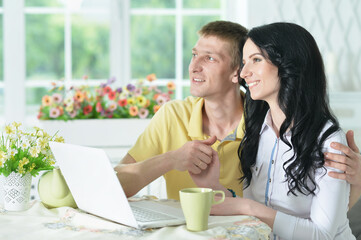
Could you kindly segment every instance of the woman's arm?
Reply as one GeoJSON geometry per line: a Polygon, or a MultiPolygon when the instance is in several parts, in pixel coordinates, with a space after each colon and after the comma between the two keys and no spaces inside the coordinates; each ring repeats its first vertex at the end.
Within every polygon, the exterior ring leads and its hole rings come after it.
{"type": "Polygon", "coordinates": [[[223,216],[232,215],[247,215],[256,217],[268,225],[272,228],[274,223],[275,218],[277,211],[266,206],[253,200],[244,198],[240,198],[226,197],[222,204],[214,205],[212,206],[211,213],[213,215],[225,215],[223,216]]]}
{"type": "MultiPolygon", "coordinates": [[[[260,219],[266,223],[272,228],[274,233],[284,239],[333,239],[341,228],[346,232],[341,233],[341,237],[348,239],[352,236],[350,230],[346,230],[348,226],[346,214],[348,206],[350,186],[346,181],[333,178],[328,175],[322,167],[316,171],[315,180],[318,186],[314,195],[309,196],[312,200],[309,205],[302,207],[309,207],[309,214],[306,213],[304,216],[297,216],[297,209],[288,209],[281,204],[272,208],[266,206],[250,199],[238,198],[227,198],[225,202],[221,204],[213,206],[211,213],[218,215],[223,215],[242,214],[254,216],[260,219]],[[274,208],[279,209],[277,212],[274,208]]],[[[326,141],[324,145],[327,151],[332,151],[330,148],[330,142],[335,141],[346,143],[344,137],[343,133],[339,132],[326,141]]],[[[332,169],[327,168],[327,172],[332,169]]]]}
{"type": "Polygon", "coordinates": [[[211,214],[216,215],[247,215],[256,217],[270,226],[275,234],[280,237],[286,239],[333,239],[337,233],[338,227],[347,222],[346,215],[348,201],[346,192],[349,190],[345,181],[334,179],[328,176],[325,176],[328,180],[319,185],[320,189],[319,193],[315,196],[312,202],[310,218],[303,218],[290,215],[280,211],[275,210],[251,199],[226,197],[225,201],[221,204],[212,206],[211,214]]]}

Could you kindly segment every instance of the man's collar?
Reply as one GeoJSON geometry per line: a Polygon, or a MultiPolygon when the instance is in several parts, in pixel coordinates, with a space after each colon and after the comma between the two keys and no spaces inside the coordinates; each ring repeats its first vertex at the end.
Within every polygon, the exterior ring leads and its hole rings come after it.
{"type": "Polygon", "coordinates": [[[199,98],[194,105],[191,115],[189,123],[189,130],[188,134],[190,137],[197,138],[202,138],[203,134],[202,127],[203,126],[202,121],[202,114],[203,110],[204,100],[203,98],[199,98]]]}
{"type": "MultiPolygon", "coordinates": [[[[202,120],[203,116],[202,115],[204,103],[204,99],[203,98],[199,98],[197,102],[194,105],[191,115],[189,123],[189,130],[188,135],[193,138],[202,138],[204,134],[203,133],[203,127],[202,129],[203,124],[202,120]]],[[[233,138],[230,140],[235,140],[235,138],[242,139],[244,136],[244,124],[245,119],[244,118],[244,114],[242,114],[242,117],[240,122],[235,130],[233,134],[228,135],[224,140],[228,139],[228,137],[233,138]]],[[[242,94],[242,98],[243,96],[245,94],[242,94]]]]}

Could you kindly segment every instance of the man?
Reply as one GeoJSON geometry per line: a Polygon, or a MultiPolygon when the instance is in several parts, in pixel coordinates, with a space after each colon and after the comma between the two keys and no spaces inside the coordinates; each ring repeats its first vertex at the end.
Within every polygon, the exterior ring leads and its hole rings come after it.
{"type": "MultiPolygon", "coordinates": [[[[132,196],[144,187],[162,175],[165,176],[168,198],[179,199],[178,193],[180,189],[188,187],[196,187],[189,173],[194,174],[205,173],[214,156],[218,153],[220,164],[219,180],[221,184],[231,191],[226,191],[227,196],[237,195],[242,196],[242,185],[238,184],[241,175],[237,151],[243,136],[243,97],[238,80],[240,61],[240,47],[247,33],[246,29],[239,24],[223,21],[216,21],[206,24],[199,32],[199,38],[192,51],[192,57],[189,67],[189,72],[191,84],[191,94],[195,97],[188,97],[182,101],[178,100],[167,103],[159,110],[134,146],[115,169],[125,192],[128,197],[132,196]]],[[[350,148],[337,143],[335,148],[344,152],[346,156],[331,154],[326,158],[336,161],[328,163],[340,169],[353,165],[358,167],[358,171],[347,171],[343,174],[333,176],[339,178],[347,178],[351,184],[357,183],[361,185],[361,170],[361,156],[356,154],[358,150],[353,139],[353,135],[348,134],[348,140],[350,148]]],[[[355,202],[361,192],[361,186],[355,184],[355,188],[351,202],[355,202]]],[[[198,181],[198,185],[207,184],[198,181]]]]}

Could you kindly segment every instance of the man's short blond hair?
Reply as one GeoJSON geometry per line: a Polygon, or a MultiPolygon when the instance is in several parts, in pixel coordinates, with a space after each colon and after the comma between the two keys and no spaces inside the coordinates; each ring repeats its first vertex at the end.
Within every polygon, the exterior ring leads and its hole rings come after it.
{"type": "Polygon", "coordinates": [[[203,36],[205,37],[210,36],[214,36],[229,43],[230,47],[229,51],[232,59],[232,68],[239,66],[241,65],[240,54],[243,49],[239,49],[244,46],[243,45],[247,35],[248,30],[242,26],[240,24],[228,21],[213,21],[203,26],[198,32],[199,36],[203,36]]]}

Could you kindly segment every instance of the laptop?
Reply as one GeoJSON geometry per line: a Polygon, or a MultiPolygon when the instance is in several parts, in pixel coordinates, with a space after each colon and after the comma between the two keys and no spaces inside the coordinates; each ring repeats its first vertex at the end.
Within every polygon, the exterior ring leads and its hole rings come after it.
{"type": "Polygon", "coordinates": [[[153,201],[139,201],[129,202],[104,150],[76,145],[54,142],[50,142],[49,145],[54,155],[56,161],[73,196],[76,203],[80,209],[91,214],[122,224],[136,228],[141,229],[162,227],[167,226],[180,225],[185,223],[184,215],[180,207],[174,207],[153,201]]]}

